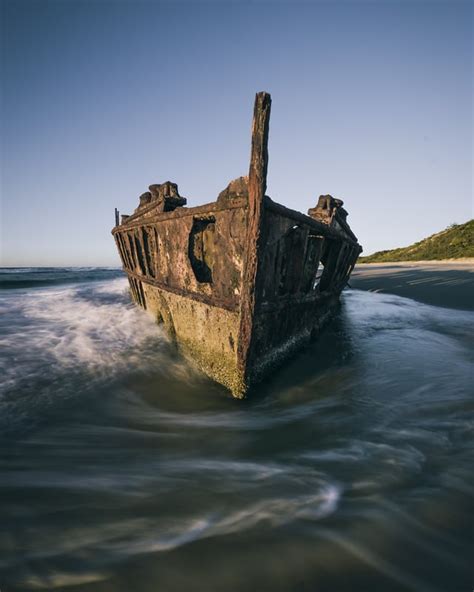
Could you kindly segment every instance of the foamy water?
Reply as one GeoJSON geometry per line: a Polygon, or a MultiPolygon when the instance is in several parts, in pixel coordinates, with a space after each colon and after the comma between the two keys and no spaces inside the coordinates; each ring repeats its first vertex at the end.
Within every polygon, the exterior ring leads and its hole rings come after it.
{"type": "Polygon", "coordinates": [[[472,588],[473,437],[474,425],[472,313],[432,307],[394,296],[347,290],[335,321],[316,344],[300,354],[259,388],[251,400],[238,402],[179,358],[158,326],[130,303],[124,278],[116,270],[17,272],[0,293],[1,320],[0,461],[0,590],[171,591],[272,590],[283,591],[458,591],[472,588]]]}

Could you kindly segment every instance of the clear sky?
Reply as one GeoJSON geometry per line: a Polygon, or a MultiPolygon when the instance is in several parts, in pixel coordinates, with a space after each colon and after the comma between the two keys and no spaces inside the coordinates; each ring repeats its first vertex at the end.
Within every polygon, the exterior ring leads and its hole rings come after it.
{"type": "Polygon", "coordinates": [[[6,265],[119,265],[110,231],[114,223],[114,207],[130,214],[149,184],[175,180],[190,206],[213,201],[230,180],[248,172],[250,130],[254,93],[265,89],[273,98],[270,134],[268,193],[275,201],[305,212],[316,203],[318,195],[329,193],[345,201],[350,222],[366,253],[412,243],[455,222],[462,223],[473,216],[472,175],[472,3],[454,0],[291,2],[278,1],[146,2],[65,0],[59,1],[2,1],[1,206],[1,264],[6,265]]]}

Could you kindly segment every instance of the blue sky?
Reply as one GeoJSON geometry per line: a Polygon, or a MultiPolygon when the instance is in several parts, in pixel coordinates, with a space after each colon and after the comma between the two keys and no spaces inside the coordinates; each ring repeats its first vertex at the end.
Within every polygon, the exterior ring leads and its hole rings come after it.
{"type": "Polygon", "coordinates": [[[149,184],[174,180],[190,206],[213,201],[230,180],[248,172],[250,125],[255,91],[269,90],[273,100],[270,133],[268,193],[275,201],[305,212],[326,192],[345,200],[350,222],[366,252],[406,245],[454,223],[472,218],[472,3],[460,1],[298,2],[204,2],[26,1],[2,2],[1,205],[1,265],[119,265],[110,231],[114,222],[114,206],[129,214],[149,184]]]}

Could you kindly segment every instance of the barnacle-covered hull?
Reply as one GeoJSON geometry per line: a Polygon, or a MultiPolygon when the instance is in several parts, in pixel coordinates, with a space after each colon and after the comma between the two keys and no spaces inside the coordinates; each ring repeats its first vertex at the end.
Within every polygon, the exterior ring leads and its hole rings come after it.
{"type": "Polygon", "coordinates": [[[266,185],[268,130],[271,100],[267,93],[259,93],[256,98],[252,135],[252,149],[249,176],[236,179],[212,203],[192,208],[185,207],[186,200],[179,195],[177,186],[171,182],[150,186],[150,191],[141,196],[140,205],[132,216],[123,216],[112,231],[129,283],[134,301],[153,315],[157,322],[161,322],[182,352],[210,377],[225,386],[237,397],[244,397],[250,387],[307,341],[315,337],[330,316],[362,249],[347,224],[342,202],[329,196],[321,196],[317,205],[307,216],[279,205],[265,195],[266,185]]]}

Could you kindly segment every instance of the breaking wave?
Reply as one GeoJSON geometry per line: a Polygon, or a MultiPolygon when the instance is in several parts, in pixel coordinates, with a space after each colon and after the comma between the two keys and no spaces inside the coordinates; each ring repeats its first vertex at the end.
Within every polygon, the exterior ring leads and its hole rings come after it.
{"type": "MultiPolygon", "coordinates": [[[[185,378],[193,372],[171,352],[164,334],[145,312],[141,311],[130,302],[127,280],[123,276],[116,279],[117,271],[113,270],[114,279],[103,281],[103,269],[96,274],[92,270],[76,271],[76,285],[64,285],[62,270],[53,287],[0,292],[0,347],[4,353],[0,360],[0,406],[3,410],[1,422],[7,423],[40,413],[42,405],[48,407],[52,404],[60,403],[61,399],[74,397],[76,392],[100,388],[107,381],[119,380],[126,373],[141,373],[158,366],[165,372],[185,378]],[[27,409],[31,405],[36,414],[27,409]],[[89,281],[92,274],[95,281],[89,281]]],[[[25,273],[28,277],[35,273],[25,273]]]]}

